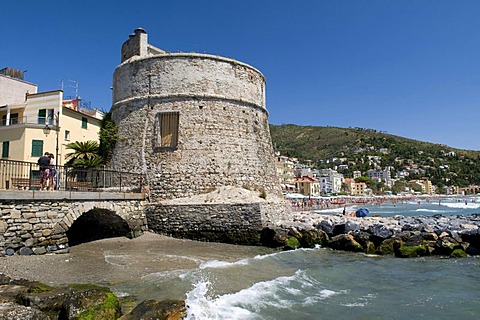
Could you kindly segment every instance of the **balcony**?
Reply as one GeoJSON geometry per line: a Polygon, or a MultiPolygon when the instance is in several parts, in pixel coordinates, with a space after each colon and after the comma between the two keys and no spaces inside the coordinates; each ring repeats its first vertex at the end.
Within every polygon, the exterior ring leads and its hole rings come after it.
{"type": "Polygon", "coordinates": [[[10,122],[11,123],[7,124],[7,120],[4,118],[0,120],[0,128],[11,127],[17,127],[21,126],[26,127],[26,126],[31,127],[42,127],[42,128],[47,124],[52,126],[56,130],[55,125],[54,127],[55,120],[49,117],[29,117],[23,116],[25,117],[14,117],[10,118],[10,122]]]}

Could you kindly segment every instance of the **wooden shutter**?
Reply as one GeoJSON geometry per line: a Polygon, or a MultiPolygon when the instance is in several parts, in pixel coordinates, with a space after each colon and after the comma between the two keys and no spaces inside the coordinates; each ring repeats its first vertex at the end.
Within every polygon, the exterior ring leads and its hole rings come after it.
{"type": "Polygon", "coordinates": [[[163,148],[176,148],[178,143],[179,116],[179,112],[163,112],[158,114],[157,121],[158,129],[157,142],[157,146],[163,148]]]}

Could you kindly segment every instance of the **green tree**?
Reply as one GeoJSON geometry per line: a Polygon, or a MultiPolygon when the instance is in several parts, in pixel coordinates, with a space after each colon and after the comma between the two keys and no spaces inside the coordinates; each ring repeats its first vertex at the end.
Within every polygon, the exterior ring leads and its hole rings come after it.
{"type": "Polygon", "coordinates": [[[397,180],[397,182],[396,180],[392,189],[392,192],[396,194],[398,194],[404,191],[407,184],[405,181],[397,180]]]}
{"type": "Polygon", "coordinates": [[[102,166],[103,160],[98,154],[99,146],[97,141],[89,140],[90,141],[82,142],[77,141],[67,144],[66,148],[74,151],[69,153],[66,156],[66,165],[69,166],[87,168],[92,168],[102,166]]]}
{"type": "Polygon", "coordinates": [[[101,128],[99,134],[99,139],[100,141],[98,153],[103,159],[103,163],[108,163],[112,156],[113,149],[118,139],[118,128],[116,124],[112,121],[111,116],[111,112],[107,112],[104,116],[101,122],[101,128]]]}

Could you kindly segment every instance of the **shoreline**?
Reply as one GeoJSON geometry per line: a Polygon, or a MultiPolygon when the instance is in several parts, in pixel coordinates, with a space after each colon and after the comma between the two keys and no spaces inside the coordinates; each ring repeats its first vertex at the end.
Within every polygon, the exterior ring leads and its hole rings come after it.
{"type": "MultiPolygon", "coordinates": [[[[417,195],[407,196],[389,195],[387,196],[343,196],[321,197],[310,197],[285,199],[291,206],[292,210],[296,211],[303,210],[323,210],[347,206],[364,205],[381,205],[386,203],[399,204],[414,201],[414,202],[425,201],[429,202],[432,201],[442,201],[442,199],[464,199],[457,202],[469,202],[468,199],[480,197],[477,195],[417,195]]],[[[475,203],[475,200],[469,201],[475,203]]]]}
{"type": "MultiPolygon", "coordinates": [[[[426,236],[431,241],[445,239],[453,243],[452,248],[464,248],[467,237],[470,242],[480,237],[480,214],[463,216],[404,216],[398,215],[389,217],[379,216],[368,216],[364,218],[348,217],[338,213],[324,214],[303,209],[293,212],[286,220],[282,220],[273,226],[278,234],[285,234],[277,240],[286,241],[288,233],[302,237],[292,230],[302,231],[312,231],[326,234],[326,238],[322,245],[330,248],[329,242],[335,237],[342,235],[346,236],[350,235],[363,245],[367,244],[365,239],[359,241],[358,235],[373,237],[375,241],[391,239],[400,234],[404,237],[411,237],[426,236]]],[[[61,284],[64,278],[64,283],[77,282],[72,275],[83,268],[95,274],[95,269],[90,265],[76,258],[77,246],[73,246],[69,253],[23,256],[19,255],[0,257],[0,272],[8,275],[14,278],[19,277],[50,283],[61,284]],[[50,275],[56,267],[65,267],[64,271],[56,275],[50,275]]],[[[103,249],[113,251],[117,248],[134,247],[139,251],[143,250],[150,245],[160,246],[165,248],[196,244],[200,248],[207,244],[240,247],[223,243],[210,243],[170,237],[146,231],[142,236],[133,239],[109,238],[87,243],[81,245],[91,251],[91,255],[86,254],[87,258],[103,249]]],[[[260,250],[278,250],[285,244],[277,242],[275,249],[266,245],[258,247],[251,246],[260,250]]],[[[479,254],[475,249],[480,249],[479,240],[475,240],[469,254],[479,254]]],[[[425,200],[453,198],[449,196],[429,197],[421,197],[425,200]]],[[[419,199],[419,197],[403,197],[404,202],[419,199]]],[[[112,280],[109,274],[103,275],[105,284],[112,280]]],[[[472,198],[463,196],[458,199],[472,198]]],[[[93,278],[86,278],[85,281],[89,281],[93,278]]],[[[335,207],[340,209],[343,204],[335,207]]],[[[366,253],[368,248],[362,248],[366,253]]],[[[190,263],[193,269],[195,264],[190,263]]]]}

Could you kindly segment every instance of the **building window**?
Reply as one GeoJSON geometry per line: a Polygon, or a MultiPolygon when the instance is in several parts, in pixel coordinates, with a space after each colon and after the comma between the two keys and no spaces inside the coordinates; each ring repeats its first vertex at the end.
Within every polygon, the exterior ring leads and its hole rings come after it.
{"type": "Polygon", "coordinates": [[[10,125],[14,125],[19,123],[18,120],[18,113],[12,113],[10,116],[10,125]]]}
{"type": "Polygon", "coordinates": [[[34,157],[38,157],[43,155],[43,140],[32,140],[32,149],[31,156],[34,157]]]}
{"type": "Polygon", "coordinates": [[[38,124],[46,124],[53,125],[54,119],[54,109],[39,109],[38,112],[38,124]]]}
{"type": "Polygon", "coordinates": [[[2,158],[8,158],[9,156],[9,141],[3,141],[2,148],[2,158]]]}
{"type": "MultiPolygon", "coordinates": [[[[14,125],[19,123],[18,120],[18,113],[12,113],[10,116],[10,120],[9,125],[14,125]]],[[[2,126],[6,126],[7,124],[7,115],[3,115],[2,118],[1,124],[2,126]]]]}
{"type": "Polygon", "coordinates": [[[53,125],[55,116],[54,115],[54,109],[50,109],[46,110],[48,111],[47,119],[45,120],[47,120],[49,125],[53,125]]]}
{"type": "Polygon", "coordinates": [[[65,140],[68,141],[70,140],[70,131],[69,130],[65,130],[65,140]]]}
{"type": "Polygon", "coordinates": [[[45,124],[46,122],[46,115],[47,117],[46,111],[48,110],[44,109],[40,109],[39,111],[38,109],[38,124],[45,124]]]}
{"type": "Polygon", "coordinates": [[[157,114],[155,127],[156,131],[156,147],[161,148],[166,148],[170,149],[172,148],[176,148],[178,143],[179,117],[179,112],[162,112],[157,114]]]}
{"type": "Polygon", "coordinates": [[[86,117],[82,117],[82,123],[81,128],[86,129],[87,129],[88,119],[86,117]]]}

